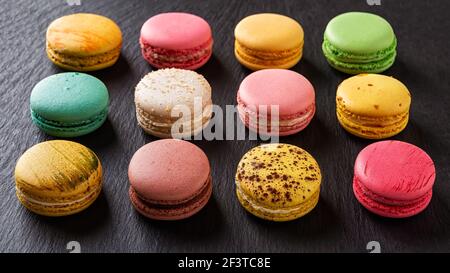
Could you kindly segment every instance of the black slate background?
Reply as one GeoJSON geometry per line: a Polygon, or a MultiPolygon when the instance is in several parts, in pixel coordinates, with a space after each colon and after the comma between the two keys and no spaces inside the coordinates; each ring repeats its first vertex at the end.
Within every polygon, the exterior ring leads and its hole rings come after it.
{"type": "Polygon", "coordinates": [[[366,243],[373,240],[380,241],[382,252],[450,252],[450,164],[448,156],[450,145],[449,105],[450,101],[449,48],[450,35],[449,2],[445,0],[381,0],[381,6],[370,6],[363,0],[223,1],[219,0],[197,1],[82,0],[82,6],[70,6],[64,1],[0,0],[0,155],[0,252],[67,252],[66,245],[70,240],[80,241],[82,252],[366,252],[366,243]],[[298,220],[286,223],[273,223],[260,220],[248,214],[241,208],[234,195],[234,172],[240,157],[251,148],[258,145],[259,141],[194,141],[209,155],[214,179],[213,198],[204,210],[190,219],[177,222],[150,221],[138,215],[129,204],[127,170],[129,159],[139,147],[156,139],[146,135],[137,125],[134,114],[133,94],[135,85],[152,68],[141,58],[138,42],[139,28],[150,16],[167,11],[185,11],[201,15],[211,24],[215,37],[214,56],[210,62],[199,70],[213,86],[213,101],[222,107],[235,104],[235,96],[240,81],[250,72],[237,63],[233,54],[233,30],[238,21],[245,16],[259,12],[275,12],[287,15],[299,21],[305,27],[305,57],[292,69],[308,77],[316,88],[318,110],[315,118],[307,129],[297,135],[281,138],[282,142],[295,144],[309,151],[319,162],[324,176],[320,203],[310,214],[298,220]],[[101,159],[104,166],[104,189],[98,200],[87,210],[77,215],[56,219],[37,216],[22,208],[15,196],[13,173],[17,159],[26,149],[39,142],[51,139],[33,125],[29,116],[29,95],[34,85],[43,78],[62,71],[48,61],[44,50],[46,26],[54,19],[74,12],[91,12],[105,15],[116,21],[122,29],[124,37],[122,56],[117,64],[108,70],[91,73],[104,81],[109,88],[111,99],[109,119],[100,130],[75,140],[93,149],[101,159]],[[322,55],[320,46],[324,29],[328,21],[337,14],[351,10],[368,11],[382,15],[394,26],[398,39],[398,57],[393,67],[384,73],[402,80],[409,88],[413,96],[411,120],[406,130],[394,138],[415,144],[427,151],[435,161],[437,173],[433,199],[427,210],[415,217],[401,220],[386,219],[373,215],[361,207],[354,198],[351,186],[354,159],[361,149],[372,142],[351,136],[340,128],[335,117],[335,93],[337,85],[347,76],[330,68],[322,55]]]}

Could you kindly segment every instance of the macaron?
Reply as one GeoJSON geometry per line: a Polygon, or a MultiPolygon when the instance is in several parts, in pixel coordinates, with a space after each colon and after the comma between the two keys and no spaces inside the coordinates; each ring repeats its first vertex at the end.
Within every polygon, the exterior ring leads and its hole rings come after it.
{"type": "Polygon", "coordinates": [[[290,70],[282,69],[266,69],[254,72],[245,78],[240,85],[237,94],[237,107],[240,118],[247,127],[252,130],[261,134],[286,136],[294,134],[304,129],[311,121],[315,113],[315,92],[313,86],[305,77],[298,73],[290,70]]]}
{"type": "Polygon", "coordinates": [[[122,34],[120,29],[116,23],[110,19],[100,15],[85,13],[78,13],[61,17],[52,22],[47,29],[46,38],[46,49],[49,59],[56,65],[64,69],[74,71],[91,71],[103,69],[114,65],[118,59],[120,54],[122,43],[122,34]]]}
{"type": "Polygon", "coordinates": [[[367,209],[372,212],[381,216],[395,218],[403,218],[412,216],[417,214],[424,210],[430,202],[432,197],[432,188],[434,184],[436,175],[434,163],[428,154],[418,147],[408,143],[400,141],[381,141],[372,144],[363,149],[356,158],[354,170],[353,189],[355,195],[358,201],[367,209]]]}
{"type": "Polygon", "coordinates": [[[138,84],[135,90],[135,98],[136,114],[138,123],[147,133],[160,138],[187,138],[199,134],[207,125],[211,119],[212,113],[211,87],[205,78],[201,75],[193,71],[189,70],[171,68],[169,69],[163,69],[151,72],[144,77],[138,84]]]}
{"type": "Polygon", "coordinates": [[[234,32],[235,38],[235,56],[240,63],[251,70],[255,70],[271,68],[281,68],[285,69],[290,68],[297,64],[301,58],[303,53],[304,35],[302,26],[292,18],[283,15],[271,13],[261,13],[248,16],[241,20],[237,25],[234,32]]]}
{"type": "Polygon", "coordinates": [[[211,58],[213,47],[213,41],[211,27],[203,18],[192,14],[180,12],[170,12],[156,15],[147,20],[141,28],[140,41],[143,57],[153,66],[157,68],[172,68],[189,69],[194,70],[204,65],[211,58]]]}
{"type": "Polygon", "coordinates": [[[404,84],[392,77],[376,74],[361,74],[347,79],[342,82],[337,89],[336,102],[336,110],[338,121],[345,130],[356,136],[369,139],[381,139],[393,136],[401,132],[407,125],[409,118],[409,112],[411,101],[411,96],[409,91],[404,84]]]}
{"type": "Polygon", "coordinates": [[[133,156],[130,162],[128,172],[130,184],[129,195],[132,204],[139,213],[151,219],[160,220],[177,220],[187,218],[199,212],[207,203],[212,193],[212,181],[209,160],[203,151],[192,143],[183,140],[165,139],[152,142],[141,147],[133,156]]]}
{"type": "Polygon", "coordinates": [[[85,135],[94,131],[100,127],[107,119],[109,100],[109,96],[107,88],[100,80],[90,75],[76,72],[67,72],[50,76],[40,81],[33,89],[31,93],[30,100],[31,117],[33,121],[41,130],[50,135],[60,137],[75,137],[85,135]]]}
{"type": "Polygon", "coordinates": [[[308,213],[315,207],[318,202],[320,193],[321,175],[320,168],[316,161],[308,152],[294,145],[273,143],[259,146],[252,149],[243,156],[238,165],[235,178],[236,184],[236,192],[238,200],[245,209],[252,214],[260,218],[273,221],[290,221],[301,217],[308,213]]]}
{"type": "Polygon", "coordinates": [[[97,199],[102,187],[102,167],[100,161],[93,151],[82,145],[74,142],[61,140],[54,140],[40,143],[27,150],[18,160],[14,173],[16,186],[16,193],[19,200],[26,208],[35,213],[46,216],[64,216],[77,213],[87,208],[97,199]]]}
{"type": "Polygon", "coordinates": [[[336,69],[342,72],[350,74],[371,73],[379,73],[384,71],[393,65],[396,57],[396,52],[397,40],[392,27],[384,18],[374,14],[363,12],[347,12],[339,15],[333,18],[328,24],[325,31],[322,47],[323,52],[329,64],[336,69]]]}

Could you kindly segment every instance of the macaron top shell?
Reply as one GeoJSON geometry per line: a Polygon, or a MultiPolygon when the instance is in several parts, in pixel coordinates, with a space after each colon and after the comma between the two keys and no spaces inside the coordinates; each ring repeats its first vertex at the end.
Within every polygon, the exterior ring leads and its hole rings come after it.
{"type": "Polygon", "coordinates": [[[89,192],[97,184],[101,182],[101,175],[102,171],[100,162],[96,155],[91,150],[84,146],[75,142],[60,140],[53,140],[40,143],[27,150],[19,159],[16,165],[15,172],[16,185],[22,189],[32,193],[38,192],[40,200],[53,197],[60,198],[68,197],[89,192]],[[91,177],[96,172],[98,177],[91,177]]]}
{"type": "Polygon", "coordinates": [[[90,119],[93,115],[98,114],[107,109],[109,102],[109,95],[106,86],[98,79],[87,74],[71,72],[52,75],[46,78],[41,81],[33,88],[30,99],[31,110],[38,115],[46,119],[62,122],[75,122],[90,119]]]}
{"type": "Polygon", "coordinates": [[[300,24],[291,18],[283,15],[271,13],[263,13],[259,14],[255,14],[242,19],[237,25],[234,32],[235,36],[238,42],[253,49],[259,50],[278,51],[297,48],[303,44],[304,34],[303,30],[300,24]]]}
{"type": "Polygon", "coordinates": [[[203,76],[193,71],[189,70],[177,69],[171,68],[169,69],[161,69],[147,74],[138,84],[135,91],[135,100],[139,107],[150,114],[157,114],[170,116],[172,109],[176,106],[186,106],[193,111],[196,100],[205,105],[211,101],[211,88],[209,84],[203,76]]]}
{"type": "Polygon", "coordinates": [[[345,109],[354,114],[366,116],[377,117],[389,116],[403,114],[409,111],[411,100],[411,96],[409,91],[405,85],[401,82],[392,77],[376,74],[359,74],[343,81],[339,86],[337,90],[337,100],[345,106],[345,109]]]}
{"type": "Polygon", "coordinates": [[[380,141],[372,144],[363,149],[357,157],[355,164],[355,177],[367,188],[371,191],[381,196],[397,200],[410,200],[421,197],[431,190],[435,179],[435,168],[432,159],[421,149],[409,143],[398,141],[380,141]]]}
{"type": "Polygon", "coordinates": [[[390,24],[383,18],[374,14],[363,12],[347,12],[339,15],[333,18],[327,25],[324,36],[333,46],[344,51],[359,54],[368,54],[386,49],[392,46],[396,39],[394,32],[390,24]]]}
{"type": "Polygon", "coordinates": [[[165,139],[152,142],[143,146],[134,154],[129,165],[128,175],[131,185],[140,197],[148,201],[171,202],[180,202],[190,198],[204,187],[210,175],[210,167],[208,158],[200,148],[189,142],[181,140],[169,139],[165,139]]]}
{"type": "Polygon", "coordinates": [[[122,34],[120,29],[114,21],[106,17],[94,14],[84,13],[78,13],[61,17],[52,22],[48,27],[46,37],[51,48],[57,52],[82,57],[96,55],[112,51],[120,47],[122,43],[122,34]]]}
{"type": "Polygon", "coordinates": [[[278,144],[274,143],[259,146],[254,148],[245,154],[238,165],[236,176],[236,180],[244,193],[265,207],[274,208],[282,207],[287,208],[295,206],[307,200],[320,190],[321,179],[321,175],[319,167],[316,161],[309,153],[298,147],[288,144],[278,144]]]}
{"type": "Polygon", "coordinates": [[[211,28],[207,22],[202,18],[193,14],[178,12],[170,12],[156,15],[147,20],[141,28],[141,38],[143,41],[160,48],[177,50],[182,49],[190,49],[202,45],[210,40],[212,36],[211,28]]]}
{"type": "MultiPolygon", "coordinates": [[[[247,106],[251,106],[256,107],[260,105],[279,105],[279,115],[290,115],[297,114],[311,106],[315,101],[315,92],[311,83],[302,75],[293,71],[284,69],[265,69],[254,72],[246,77],[242,82],[239,88],[238,95],[240,100],[247,106]]],[[[270,106],[268,109],[270,113],[270,106]]]]}

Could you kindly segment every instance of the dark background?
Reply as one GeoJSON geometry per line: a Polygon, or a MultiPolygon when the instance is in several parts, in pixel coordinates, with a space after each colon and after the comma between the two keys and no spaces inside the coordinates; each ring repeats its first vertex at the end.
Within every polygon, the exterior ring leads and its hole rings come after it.
{"type": "Polygon", "coordinates": [[[450,46],[449,0],[381,0],[381,6],[369,6],[365,0],[256,1],[196,1],[82,0],[82,6],[70,6],[63,0],[40,1],[18,0],[0,0],[0,84],[0,252],[67,252],[66,245],[70,240],[80,241],[82,252],[367,252],[366,245],[369,241],[380,241],[382,252],[450,252],[450,164],[448,155],[450,146],[449,104],[450,100],[450,46]],[[276,223],[260,220],[246,213],[235,198],[234,176],[237,163],[243,154],[260,143],[256,141],[195,141],[207,154],[211,162],[214,187],[212,200],[200,213],[189,219],[176,222],[162,222],[147,220],[134,211],[128,199],[127,169],[130,158],[137,149],[156,138],[145,135],[135,122],[134,88],[141,78],[152,69],[141,57],[138,38],[141,25],[151,16],[165,11],[186,11],[202,16],[212,25],[215,42],[213,58],[199,70],[213,86],[213,102],[223,107],[228,104],[234,105],[237,88],[241,80],[250,73],[235,60],[233,52],[233,30],[238,21],[248,15],[260,12],[276,12],[292,17],[303,25],[305,32],[304,58],[293,69],[309,78],[316,90],[317,113],[309,127],[295,135],[281,138],[281,142],[291,143],[306,149],[317,159],[323,174],[322,191],[318,206],[308,215],[292,222],[276,223]],[[110,90],[111,106],[107,123],[94,133],[74,140],[88,146],[98,154],[104,167],[104,189],[98,200],[87,210],[74,216],[55,218],[37,216],[24,209],[16,199],[13,174],[16,161],[22,153],[35,144],[52,138],[39,131],[31,122],[29,111],[29,95],[34,85],[43,78],[63,71],[51,64],[45,53],[45,32],[49,23],[58,17],[77,12],[90,12],[104,15],[116,21],[122,29],[124,41],[121,58],[115,66],[92,74],[104,81],[110,90]],[[367,212],[354,198],[351,185],[354,160],[360,150],[372,142],[351,136],[339,126],[335,116],[335,93],[338,84],[347,77],[328,66],[321,52],[322,35],[327,22],[336,15],[347,11],[369,11],[383,16],[392,24],[398,39],[398,57],[393,67],[383,74],[395,76],[407,85],[412,95],[411,119],[406,129],[394,138],[412,143],[424,149],[435,160],[437,175],[433,198],[428,208],[418,216],[399,220],[382,218],[367,212]]]}

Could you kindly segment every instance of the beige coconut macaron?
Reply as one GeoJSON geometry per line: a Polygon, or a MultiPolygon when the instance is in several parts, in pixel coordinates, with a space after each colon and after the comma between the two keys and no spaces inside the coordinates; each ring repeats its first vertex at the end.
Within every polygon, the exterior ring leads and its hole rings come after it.
{"type": "Polygon", "coordinates": [[[193,71],[181,69],[170,68],[151,72],[144,77],[137,85],[135,91],[135,98],[136,114],[138,123],[147,133],[160,138],[187,138],[197,135],[206,127],[210,120],[212,115],[212,110],[211,87],[205,78],[201,75],[193,71]]]}

